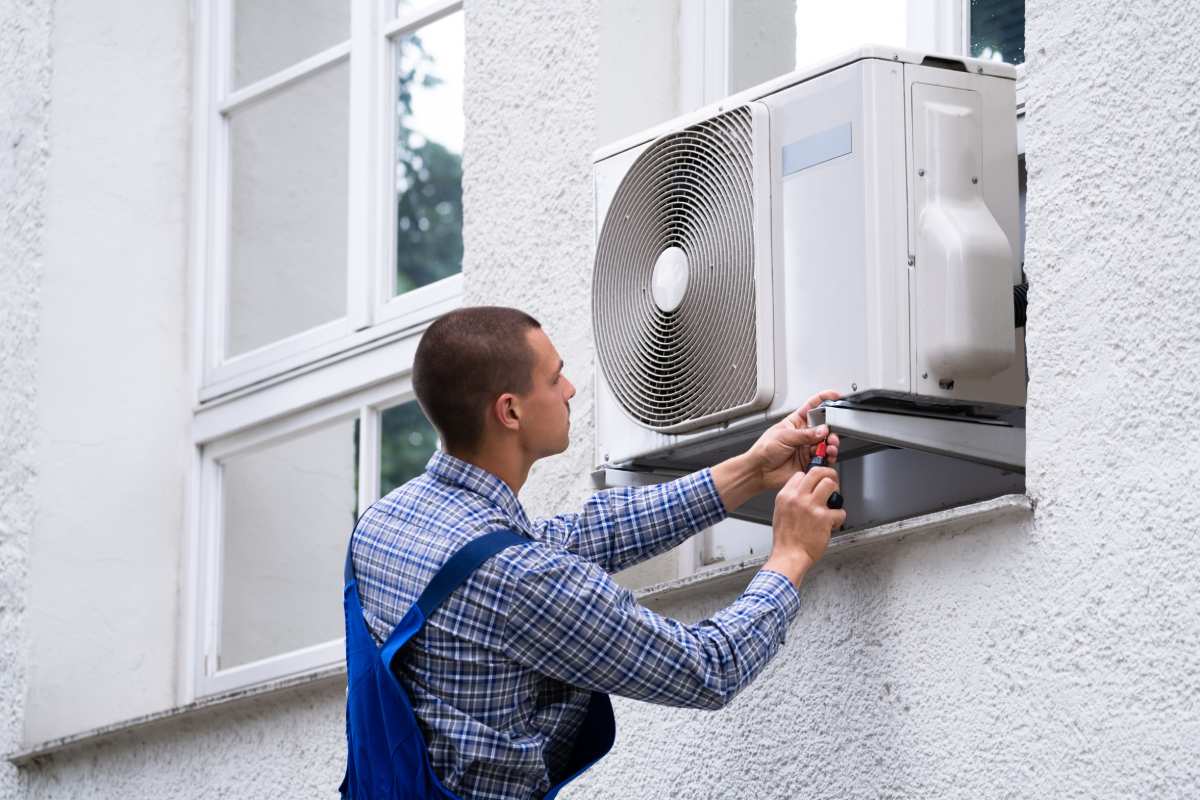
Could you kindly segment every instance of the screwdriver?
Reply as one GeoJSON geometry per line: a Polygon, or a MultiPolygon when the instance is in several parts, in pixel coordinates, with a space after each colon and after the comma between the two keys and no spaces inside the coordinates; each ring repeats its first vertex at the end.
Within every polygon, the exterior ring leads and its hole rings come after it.
{"type": "MultiPolygon", "coordinates": [[[[808,471],[817,466],[826,466],[827,441],[823,440],[817,445],[814,456],[808,466],[808,471]]],[[[827,500],[827,507],[831,509],[843,509],[844,501],[843,497],[839,492],[834,491],[827,500]]]]}

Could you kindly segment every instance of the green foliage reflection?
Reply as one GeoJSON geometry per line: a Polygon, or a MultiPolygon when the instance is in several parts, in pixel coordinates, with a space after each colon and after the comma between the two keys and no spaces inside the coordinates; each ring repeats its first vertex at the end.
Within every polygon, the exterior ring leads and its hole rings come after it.
{"type": "Polygon", "coordinates": [[[410,35],[397,40],[396,201],[396,293],[400,294],[461,272],[463,251],[462,236],[462,179],[461,156],[419,131],[420,118],[428,118],[429,110],[414,107],[414,88],[433,90],[445,84],[435,71],[436,59],[425,48],[419,35],[410,35]]]}
{"type": "Polygon", "coordinates": [[[381,471],[380,488],[381,494],[386,494],[414,477],[424,472],[425,466],[437,446],[437,432],[424,416],[418,404],[413,401],[383,411],[381,415],[381,440],[380,459],[381,471]]]}

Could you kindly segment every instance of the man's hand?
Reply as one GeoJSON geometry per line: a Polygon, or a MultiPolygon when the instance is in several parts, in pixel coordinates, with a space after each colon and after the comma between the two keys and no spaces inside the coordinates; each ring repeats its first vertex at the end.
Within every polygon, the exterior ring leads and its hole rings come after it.
{"type": "Polygon", "coordinates": [[[812,397],[799,409],[764,432],[751,448],[745,453],[720,463],[713,468],[714,483],[728,512],[734,510],[751,497],[763,491],[780,489],[793,474],[806,468],[817,444],[828,436],[827,463],[836,463],[838,444],[837,434],[829,435],[826,427],[809,428],[807,424],[808,412],[826,400],[836,400],[841,396],[832,390],[820,392],[812,397]]]}
{"type": "Polygon", "coordinates": [[[812,458],[815,446],[828,437],[826,460],[830,464],[836,463],[839,440],[836,434],[830,435],[826,426],[808,427],[808,413],[824,401],[839,399],[840,395],[835,391],[827,390],[814,395],[799,409],[764,432],[747,453],[752,466],[761,473],[762,491],[779,489],[797,472],[805,470],[812,458]]]}
{"type": "Polygon", "coordinates": [[[783,573],[798,589],[807,571],[825,554],[833,528],[842,526],[847,518],[844,510],[834,510],[827,507],[828,499],[838,487],[837,472],[825,467],[815,467],[807,472],[794,474],[777,495],[772,525],[773,539],[772,551],[763,568],[783,573]]]}

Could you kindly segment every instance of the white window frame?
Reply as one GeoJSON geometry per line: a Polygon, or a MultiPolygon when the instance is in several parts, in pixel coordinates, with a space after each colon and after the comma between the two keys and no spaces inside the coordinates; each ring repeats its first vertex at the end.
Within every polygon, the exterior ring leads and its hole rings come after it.
{"type": "MultiPolygon", "coordinates": [[[[729,94],[729,17],[733,0],[696,0],[680,6],[680,112],[684,113],[721,100],[729,94]]],[[[970,0],[904,0],[907,4],[907,46],[914,49],[962,56],[970,54],[970,0]]],[[[726,560],[726,544],[730,537],[743,541],[750,536],[761,542],[761,530],[770,526],[736,520],[727,520],[695,537],[688,547],[680,548],[678,565],[681,577],[696,573],[707,567],[719,565],[726,560]]],[[[1016,104],[1018,157],[1023,158],[1025,153],[1026,66],[1017,64],[1016,104]]]]}
{"type": "Polygon", "coordinates": [[[217,0],[211,3],[196,2],[197,40],[194,170],[196,192],[192,210],[193,256],[197,271],[195,375],[198,402],[203,403],[317,361],[345,353],[374,340],[423,325],[458,304],[464,291],[461,273],[395,297],[391,296],[394,234],[394,151],[390,146],[394,121],[392,42],[396,38],[461,10],[462,0],[437,0],[391,19],[384,0],[351,3],[351,38],[235,91],[231,90],[232,0],[217,0]],[[350,64],[347,238],[347,308],[344,316],[230,358],[224,358],[229,260],[230,158],[229,113],[251,101],[348,59],[350,64]]]}
{"type": "MultiPolygon", "coordinates": [[[[222,616],[222,513],[223,509],[222,462],[232,456],[281,443],[334,422],[357,419],[359,424],[357,515],[381,497],[379,475],[381,415],[385,410],[414,399],[409,373],[381,384],[241,429],[229,424],[206,429],[206,440],[201,442],[199,488],[204,504],[200,515],[197,546],[198,561],[195,605],[200,614],[192,634],[196,696],[221,694],[279,679],[314,672],[339,665],[344,660],[344,636],[227,669],[219,669],[217,660],[222,616]]],[[[343,532],[348,542],[350,525],[343,532]]]]}
{"type": "Polygon", "coordinates": [[[193,455],[187,498],[187,538],[183,556],[176,698],[178,705],[340,668],[344,661],[344,637],[223,670],[217,668],[220,616],[222,531],[221,460],[233,454],[280,441],[340,418],[359,417],[359,513],[379,498],[380,413],[412,399],[411,368],[420,334],[438,316],[463,304],[462,274],[393,297],[394,199],[394,39],[462,10],[462,0],[435,0],[391,18],[392,2],[351,3],[351,38],[282,71],[229,93],[232,0],[197,1],[194,6],[195,42],[190,267],[190,289],[193,299],[193,455]],[[228,206],[228,124],[224,111],[350,57],[347,316],[221,363],[224,317],[228,206]]]}

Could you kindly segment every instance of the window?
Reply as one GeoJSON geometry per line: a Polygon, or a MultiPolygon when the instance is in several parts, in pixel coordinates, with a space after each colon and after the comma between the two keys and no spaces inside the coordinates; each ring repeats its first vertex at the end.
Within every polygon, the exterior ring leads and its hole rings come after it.
{"type": "Polygon", "coordinates": [[[340,566],[353,524],[361,509],[423,470],[438,441],[413,398],[409,375],[419,333],[437,316],[462,302],[463,15],[460,2],[406,0],[270,4],[246,0],[226,0],[199,6],[193,261],[197,299],[194,524],[188,567],[188,629],[183,632],[181,702],[336,666],[343,659],[340,566]]]}
{"type": "Polygon", "coordinates": [[[1024,0],[969,0],[968,19],[968,52],[973,57],[1006,62],[1019,65],[1024,63],[1024,0]]]}
{"type": "MultiPolygon", "coordinates": [[[[1020,192],[1021,254],[1023,261],[1025,190],[1024,137],[1024,0],[870,0],[846,5],[816,0],[743,3],[736,0],[704,0],[682,7],[681,28],[684,32],[681,72],[684,111],[699,107],[787,72],[816,64],[864,44],[882,44],[1003,61],[1017,65],[1018,176],[1020,192]]],[[[954,459],[908,450],[885,450],[842,465],[843,478],[871,488],[859,512],[870,518],[880,512],[897,517],[970,502],[1008,491],[1023,491],[1023,477],[954,459]]],[[[769,527],[760,523],[729,519],[696,538],[695,546],[680,555],[679,571],[684,574],[709,566],[765,554],[772,547],[769,527]]],[[[757,520],[770,519],[770,504],[759,496],[741,510],[757,520]]]]}
{"type": "Polygon", "coordinates": [[[207,59],[198,88],[207,101],[198,108],[196,250],[204,326],[198,379],[201,401],[208,401],[321,360],[335,358],[373,340],[417,327],[451,307],[461,293],[462,235],[461,197],[463,22],[459,3],[305,3],[287,8],[287,25],[280,25],[280,7],[246,0],[226,0],[205,7],[204,48],[207,59]]]}
{"type": "Polygon", "coordinates": [[[341,569],[350,533],[359,513],[385,493],[420,473],[437,445],[436,433],[421,414],[406,376],[357,394],[222,436],[202,446],[200,550],[200,571],[204,578],[199,598],[201,667],[195,681],[198,694],[216,693],[337,664],[342,657],[341,569]]]}

